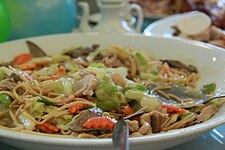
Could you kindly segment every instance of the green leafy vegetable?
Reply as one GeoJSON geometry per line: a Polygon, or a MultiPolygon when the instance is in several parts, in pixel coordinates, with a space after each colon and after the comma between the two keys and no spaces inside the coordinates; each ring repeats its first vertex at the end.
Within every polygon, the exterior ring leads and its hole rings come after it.
{"type": "Polygon", "coordinates": [[[31,106],[29,110],[29,114],[35,118],[36,118],[40,119],[43,115],[45,110],[45,104],[41,102],[38,102],[38,99],[33,99],[31,102],[32,105],[31,106]]]}
{"type": "Polygon", "coordinates": [[[214,99],[210,101],[207,102],[207,105],[209,103],[210,104],[214,104],[218,107],[219,107],[223,104],[225,103],[225,98],[217,98],[219,99],[214,99]]]}
{"type": "Polygon", "coordinates": [[[140,84],[137,84],[135,88],[136,89],[142,91],[144,91],[144,93],[147,89],[144,85],[140,84]]]}
{"type": "Polygon", "coordinates": [[[149,80],[149,79],[155,82],[164,81],[165,79],[164,78],[157,75],[154,75],[151,73],[140,72],[140,79],[143,80],[149,80]]]}
{"type": "Polygon", "coordinates": [[[155,70],[151,71],[151,74],[156,75],[160,74],[159,73],[159,71],[155,70]]]}
{"type": "Polygon", "coordinates": [[[72,90],[73,85],[73,81],[68,78],[61,78],[59,79],[52,82],[56,82],[53,84],[52,85],[54,89],[54,92],[67,95],[71,95],[73,91],[72,90]]]}
{"type": "Polygon", "coordinates": [[[38,102],[44,103],[45,105],[49,106],[53,106],[55,104],[51,102],[50,102],[46,99],[42,97],[39,99],[38,98],[38,102]]]}
{"type": "Polygon", "coordinates": [[[188,110],[185,110],[187,111],[179,116],[181,120],[182,119],[183,119],[188,116],[192,114],[194,114],[194,113],[188,110]]]}
{"type": "Polygon", "coordinates": [[[106,74],[102,79],[96,89],[95,93],[97,97],[97,102],[96,100],[97,107],[98,107],[106,111],[110,111],[115,110],[120,111],[120,103],[122,102],[121,99],[121,92],[122,88],[120,86],[116,86],[113,82],[109,74],[106,74]]]}
{"type": "Polygon", "coordinates": [[[90,66],[88,67],[92,67],[103,68],[108,68],[102,63],[92,63],[88,65],[90,66]]]}
{"type": "Polygon", "coordinates": [[[125,97],[128,99],[135,100],[139,103],[140,103],[142,107],[146,107],[145,111],[148,112],[154,111],[154,110],[158,109],[161,105],[161,103],[156,97],[149,95],[145,92],[139,90],[133,89],[131,89],[125,92],[125,97]]]}
{"type": "Polygon", "coordinates": [[[204,85],[202,89],[201,88],[202,93],[206,94],[210,94],[213,93],[216,87],[216,84],[215,83],[212,83],[204,85]]]}
{"type": "Polygon", "coordinates": [[[2,103],[8,106],[12,103],[12,99],[11,98],[8,94],[3,93],[1,94],[0,95],[0,103],[2,103]]]}
{"type": "Polygon", "coordinates": [[[142,65],[147,65],[147,61],[145,57],[143,56],[144,55],[138,52],[136,53],[136,57],[137,59],[139,64],[142,65]]]}
{"type": "Polygon", "coordinates": [[[95,73],[96,74],[96,78],[100,80],[101,79],[108,73],[110,72],[111,73],[116,73],[120,74],[125,77],[125,75],[126,77],[128,73],[127,68],[123,67],[113,68],[101,68],[88,66],[90,67],[86,68],[86,69],[95,73]]]}

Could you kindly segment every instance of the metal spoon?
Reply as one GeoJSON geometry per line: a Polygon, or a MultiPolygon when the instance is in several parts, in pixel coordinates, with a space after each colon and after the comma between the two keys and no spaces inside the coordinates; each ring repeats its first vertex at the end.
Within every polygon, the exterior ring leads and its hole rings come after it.
{"type": "Polygon", "coordinates": [[[213,96],[215,97],[208,98],[208,95],[204,94],[199,91],[189,88],[183,86],[179,86],[172,84],[168,83],[164,83],[162,84],[153,84],[149,86],[148,87],[147,93],[151,95],[153,95],[160,99],[163,103],[171,105],[184,107],[189,108],[194,106],[197,104],[203,104],[209,101],[214,99],[221,98],[225,97],[225,95],[213,96]],[[159,90],[156,89],[160,86],[159,90]]]}
{"type": "Polygon", "coordinates": [[[124,118],[121,119],[117,122],[113,132],[113,141],[114,149],[117,150],[129,150],[129,128],[127,123],[126,123],[124,118]]]}
{"type": "Polygon", "coordinates": [[[143,109],[138,111],[128,116],[122,118],[117,122],[113,132],[113,144],[115,149],[118,150],[129,150],[129,126],[126,122],[125,120],[133,117],[144,113],[143,109]]]}

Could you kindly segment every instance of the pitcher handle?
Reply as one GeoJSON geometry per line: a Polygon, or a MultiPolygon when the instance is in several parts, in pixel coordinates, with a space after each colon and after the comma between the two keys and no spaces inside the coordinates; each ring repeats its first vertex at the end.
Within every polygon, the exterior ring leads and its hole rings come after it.
{"type": "Polygon", "coordinates": [[[129,4],[129,10],[130,14],[132,10],[133,10],[137,12],[137,23],[136,27],[134,27],[135,32],[140,33],[142,28],[143,22],[143,12],[141,7],[137,4],[129,4]]]}
{"type": "Polygon", "coordinates": [[[78,2],[78,6],[81,7],[83,14],[84,15],[76,17],[80,20],[79,28],[78,26],[80,32],[89,32],[91,29],[88,23],[90,12],[90,8],[88,3],[86,2],[78,2]]]}

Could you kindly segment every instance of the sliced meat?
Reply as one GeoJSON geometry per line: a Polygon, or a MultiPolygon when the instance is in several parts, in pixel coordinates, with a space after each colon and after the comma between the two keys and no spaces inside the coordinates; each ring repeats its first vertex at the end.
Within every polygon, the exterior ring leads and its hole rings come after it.
{"type": "Polygon", "coordinates": [[[89,75],[97,76],[95,75],[97,74],[89,70],[81,70],[79,73],[80,77],[84,78],[85,77],[89,75]]]}
{"type": "Polygon", "coordinates": [[[211,118],[217,111],[217,109],[216,105],[210,105],[201,110],[201,113],[197,116],[196,117],[196,118],[198,122],[202,122],[207,120],[211,118]]]}
{"type": "Polygon", "coordinates": [[[13,72],[10,76],[10,80],[17,82],[22,81],[20,82],[24,81],[20,78],[20,76],[14,73],[13,72]]]}
{"type": "Polygon", "coordinates": [[[164,122],[168,119],[168,114],[164,114],[158,111],[153,111],[147,114],[142,115],[140,119],[142,120],[140,120],[142,127],[146,122],[149,123],[151,126],[151,130],[153,131],[148,131],[154,133],[158,133],[162,131],[164,122]]]}
{"type": "Polygon", "coordinates": [[[150,119],[151,117],[151,122],[152,132],[154,133],[158,133],[162,131],[162,127],[163,123],[167,120],[168,116],[159,112],[156,111],[152,113],[150,119]]]}
{"type": "Polygon", "coordinates": [[[99,83],[97,79],[95,78],[91,78],[89,84],[88,82],[87,88],[83,91],[83,95],[87,95],[91,96],[95,93],[93,92],[96,88],[96,87],[98,84],[99,83]]]}
{"type": "MultiPolygon", "coordinates": [[[[83,127],[83,124],[90,118],[94,117],[98,117],[102,116],[102,110],[98,108],[91,108],[93,109],[85,110],[80,113],[74,118],[72,122],[69,123],[69,129],[75,132],[80,132],[91,131],[94,129],[87,129],[83,127]]],[[[96,130],[95,128],[94,130],[96,130]]]]}
{"type": "Polygon", "coordinates": [[[157,133],[161,131],[161,124],[163,123],[163,119],[160,117],[163,117],[158,114],[158,113],[154,113],[153,115],[152,113],[151,120],[152,132],[155,133],[157,133]]]}
{"type": "Polygon", "coordinates": [[[88,75],[86,76],[82,79],[74,84],[73,89],[74,94],[75,92],[75,96],[79,97],[84,95],[88,95],[91,96],[95,93],[93,92],[98,84],[98,80],[92,75],[88,75]]]}
{"type": "Polygon", "coordinates": [[[10,91],[14,90],[13,89],[16,85],[16,83],[6,80],[5,81],[1,81],[0,84],[0,91],[4,91],[5,90],[10,91]]]}
{"type": "Polygon", "coordinates": [[[79,65],[81,65],[85,67],[86,67],[90,64],[89,63],[86,59],[82,57],[77,57],[79,58],[74,59],[74,62],[79,65]]]}
{"type": "Polygon", "coordinates": [[[151,126],[149,123],[145,122],[144,125],[142,125],[138,131],[138,133],[143,134],[141,135],[146,135],[150,133],[151,133],[151,129],[152,131],[151,126]]]}
{"type": "Polygon", "coordinates": [[[139,129],[139,124],[137,120],[125,120],[126,122],[129,126],[130,131],[133,133],[133,132],[137,132],[139,129]]]}
{"type": "Polygon", "coordinates": [[[102,59],[102,63],[104,63],[107,67],[112,68],[116,68],[122,66],[124,66],[121,60],[119,59],[118,58],[116,55],[109,55],[111,56],[107,56],[102,59]]]}
{"type": "Polygon", "coordinates": [[[197,73],[198,72],[197,68],[191,65],[186,66],[186,65],[181,62],[177,60],[169,60],[165,59],[167,60],[159,60],[163,62],[163,63],[167,63],[170,67],[175,68],[181,69],[185,69],[190,72],[194,72],[197,73]]]}
{"type": "Polygon", "coordinates": [[[99,46],[98,44],[94,44],[94,45],[91,46],[93,47],[84,47],[86,48],[81,47],[73,49],[65,53],[65,55],[67,55],[73,58],[77,58],[83,56],[88,56],[90,53],[95,51],[99,46]]]}
{"type": "Polygon", "coordinates": [[[125,77],[118,73],[113,73],[115,74],[111,74],[113,75],[111,76],[113,81],[116,85],[125,86],[125,85],[127,82],[125,77]]]}

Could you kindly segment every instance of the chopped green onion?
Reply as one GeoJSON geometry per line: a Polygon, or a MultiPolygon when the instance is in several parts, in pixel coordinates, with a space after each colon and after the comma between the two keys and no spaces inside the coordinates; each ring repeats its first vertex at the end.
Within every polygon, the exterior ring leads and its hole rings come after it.
{"type": "Polygon", "coordinates": [[[156,75],[160,74],[159,73],[157,70],[153,70],[152,72],[151,70],[151,74],[156,75]]]}
{"type": "Polygon", "coordinates": [[[49,106],[53,106],[55,104],[51,102],[50,102],[46,99],[42,97],[39,99],[38,98],[38,102],[44,103],[45,105],[49,106]]]}
{"type": "Polygon", "coordinates": [[[90,66],[88,67],[92,67],[103,68],[108,68],[102,63],[92,63],[88,65],[90,66]]]}
{"type": "Polygon", "coordinates": [[[135,88],[136,89],[140,90],[141,91],[146,91],[147,89],[144,85],[140,84],[137,84],[135,88]]]}
{"type": "Polygon", "coordinates": [[[210,94],[213,93],[216,87],[216,84],[215,83],[212,83],[204,85],[202,89],[201,88],[202,93],[206,94],[210,94]]]}

